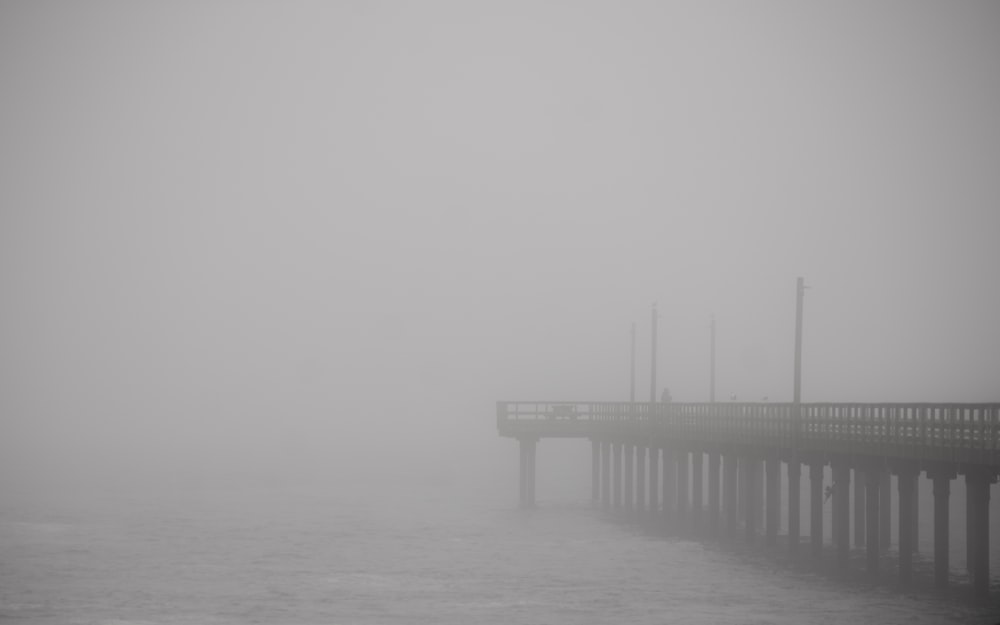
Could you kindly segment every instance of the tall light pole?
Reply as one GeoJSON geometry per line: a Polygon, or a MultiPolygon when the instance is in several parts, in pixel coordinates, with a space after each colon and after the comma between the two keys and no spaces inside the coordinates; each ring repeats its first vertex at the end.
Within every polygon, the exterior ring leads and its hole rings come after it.
{"type": "Polygon", "coordinates": [[[803,304],[804,292],[806,288],[803,277],[797,277],[796,317],[795,342],[794,373],[794,396],[793,400],[797,407],[800,402],[801,398],[801,362],[802,340],[803,304]]]}
{"type": "Polygon", "coordinates": [[[657,353],[657,321],[658,317],[657,310],[657,305],[654,301],[651,314],[651,326],[652,330],[651,343],[651,372],[650,403],[656,403],[656,375],[657,353]]]}
{"type": "Polygon", "coordinates": [[[710,324],[710,402],[715,403],[715,375],[716,363],[715,359],[716,343],[716,329],[714,316],[712,314],[710,324]]]}
{"type": "Polygon", "coordinates": [[[635,367],[636,343],[635,345],[636,337],[636,329],[635,322],[632,322],[631,327],[631,349],[630,372],[630,402],[635,403],[635,367]]]}

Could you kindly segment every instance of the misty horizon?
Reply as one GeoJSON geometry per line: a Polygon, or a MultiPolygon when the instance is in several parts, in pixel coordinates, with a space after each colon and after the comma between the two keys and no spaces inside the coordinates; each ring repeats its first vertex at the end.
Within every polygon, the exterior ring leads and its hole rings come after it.
{"type": "Polygon", "coordinates": [[[104,476],[343,473],[372,458],[390,459],[364,474],[442,475],[460,463],[485,476],[510,468],[509,448],[495,439],[495,401],[507,399],[626,400],[629,392],[629,329],[637,323],[637,400],[649,397],[649,306],[659,306],[658,385],[680,402],[708,400],[709,319],[717,322],[717,399],[791,400],[796,278],[806,278],[802,401],[996,402],[1000,352],[996,236],[1000,232],[998,11],[995,5],[912,3],[826,5],[564,4],[505,3],[476,6],[446,1],[425,3],[162,4],[5,2],[0,9],[0,73],[6,98],[0,118],[0,281],[5,307],[0,326],[0,471],[8,485],[98,483],[104,476]]]}

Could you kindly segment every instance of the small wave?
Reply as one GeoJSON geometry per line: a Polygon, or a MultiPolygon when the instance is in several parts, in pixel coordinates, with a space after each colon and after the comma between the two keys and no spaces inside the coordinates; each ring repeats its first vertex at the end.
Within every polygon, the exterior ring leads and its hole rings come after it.
{"type": "Polygon", "coordinates": [[[62,533],[74,527],[70,524],[51,522],[10,521],[4,521],[2,525],[13,530],[47,534],[62,533]]]}
{"type": "Polygon", "coordinates": [[[483,610],[501,610],[513,608],[521,608],[533,605],[537,605],[537,603],[523,599],[512,599],[508,600],[500,600],[478,601],[468,602],[460,604],[465,608],[483,610]]]}
{"type": "Polygon", "coordinates": [[[327,582],[334,584],[353,587],[376,588],[393,588],[399,586],[399,581],[391,576],[382,574],[372,573],[349,573],[327,578],[327,582]]]}

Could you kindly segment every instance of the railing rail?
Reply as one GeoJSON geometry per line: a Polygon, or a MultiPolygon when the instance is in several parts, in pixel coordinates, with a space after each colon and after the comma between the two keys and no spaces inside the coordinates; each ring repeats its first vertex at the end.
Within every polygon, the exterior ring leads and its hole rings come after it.
{"type": "Polygon", "coordinates": [[[610,432],[724,443],[738,443],[833,451],[858,451],[896,455],[956,458],[973,451],[989,461],[1000,461],[1000,403],[802,403],[745,403],[739,402],[697,403],[502,401],[497,403],[498,428],[503,435],[536,434],[546,436],[598,436],[610,432]]]}

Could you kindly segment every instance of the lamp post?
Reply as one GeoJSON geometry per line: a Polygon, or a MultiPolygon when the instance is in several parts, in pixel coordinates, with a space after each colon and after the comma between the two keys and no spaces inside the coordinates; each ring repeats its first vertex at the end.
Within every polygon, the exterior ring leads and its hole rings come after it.
{"type": "Polygon", "coordinates": [[[631,327],[631,348],[630,371],[630,402],[635,403],[635,347],[636,331],[635,322],[632,322],[631,327]]]}
{"type": "Polygon", "coordinates": [[[710,402],[715,403],[715,372],[716,365],[715,358],[716,339],[715,330],[715,319],[713,314],[710,321],[710,402]]]}
{"type": "Polygon", "coordinates": [[[657,321],[658,317],[657,310],[657,304],[654,302],[651,313],[651,325],[652,329],[651,344],[651,375],[650,398],[650,403],[656,403],[656,375],[657,353],[657,321]]]}

